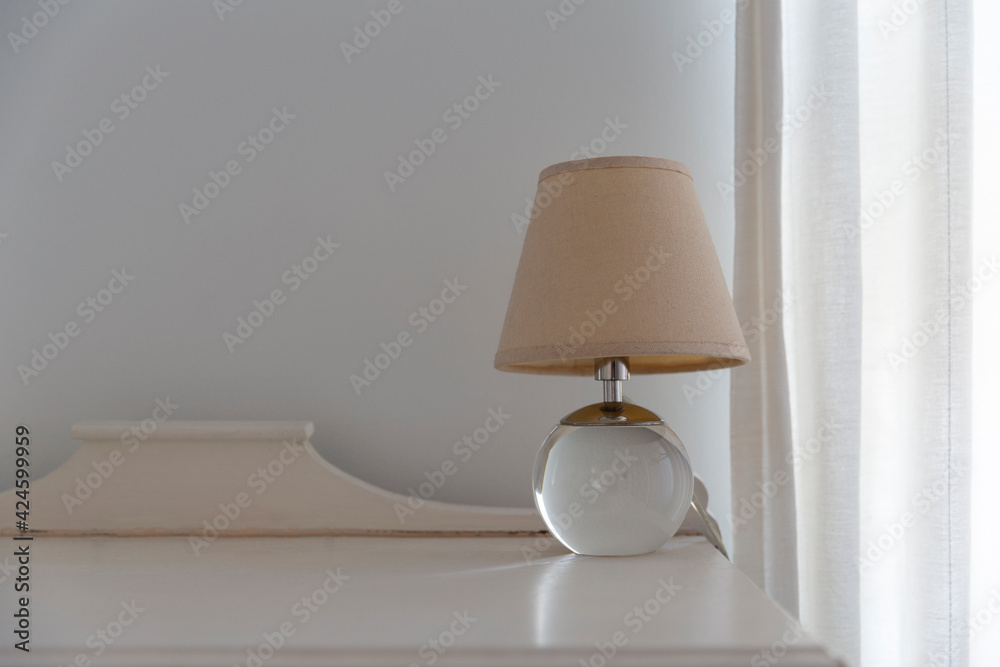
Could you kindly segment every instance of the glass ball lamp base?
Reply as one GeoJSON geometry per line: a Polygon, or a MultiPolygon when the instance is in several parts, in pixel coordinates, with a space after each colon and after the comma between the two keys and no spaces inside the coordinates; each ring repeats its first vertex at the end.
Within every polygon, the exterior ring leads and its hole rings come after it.
{"type": "MultiPolygon", "coordinates": [[[[538,510],[552,534],[569,549],[581,555],[608,556],[640,555],[659,549],[675,534],[686,516],[694,491],[693,473],[684,446],[674,432],[651,411],[622,401],[620,380],[608,380],[605,384],[605,402],[585,407],[567,416],[548,436],[537,458],[534,471],[534,497],[538,510]]],[[[610,372],[627,375],[627,366],[610,372]]]]}

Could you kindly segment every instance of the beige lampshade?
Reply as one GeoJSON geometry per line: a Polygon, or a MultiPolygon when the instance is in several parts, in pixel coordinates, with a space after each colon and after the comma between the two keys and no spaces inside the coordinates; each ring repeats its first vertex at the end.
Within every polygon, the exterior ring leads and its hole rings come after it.
{"type": "Polygon", "coordinates": [[[503,371],[568,375],[592,375],[596,358],[628,357],[633,374],[691,371],[740,365],[749,361],[749,352],[687,167],[675,161],[645,157],[605,157],[554,164],[541,172],[531,222],[527,231],[494,366],[503,371]]]}

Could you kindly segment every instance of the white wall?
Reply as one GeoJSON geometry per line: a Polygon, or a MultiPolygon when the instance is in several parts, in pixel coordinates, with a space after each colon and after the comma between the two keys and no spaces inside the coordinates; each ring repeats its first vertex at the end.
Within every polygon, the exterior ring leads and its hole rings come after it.
{"type": "MultiPolygon", "coordinates": [[[[1,487],[13,486],[13,427],[26,423],[35,434],[31,470],[36,477],[56,467],[76,449],[68,428],[82,418],[148,418],[158,398],[178,404],[174,419],[308,419],[316,422],[315,444],[332,462],[367,481],[404,493],[451,457],[460,467],[435,497],[446,501],[529,506],[532,460],[551,426],[567,412],[600,397],[592,380],[509,375],[491,368],[523,236],[510,220],[533,194],[538,171],[598,137],[610,117],[628,125],[603,154],[642,154],[678,159],[691,167],[727,278],[731,278],[734,215],[713,184],[729,175],[733,140],[733,26],[715,23],[722,33],[680,72],[672,57],[732,3],[586,2],[553,31],[545,14],[560,2],[402,2],[402,12],[348,64],[339,46],[389,1],[273,3],[247,0],[220,19],[210,1],[70,3],[16,49],[8,35],[0,55],[0,309],[3,314],[0,379],[1,487]],[[403,330],[416,341],[359,397],[348,379],[403,330]],[[439,126],[448,139],[393,193],[382,174],[439,126]],[[276,288],[287,300],[231,354],[222,336],[276,288]],[[512,419],[465,463],[453,454],[453,443],[483,424],[488,409],[501,407],[512,419]],[[187,225],[178,208],[233,159],[241,172],[187,225]],[[297,291],[281,277],[327,235],[342,246],[297,291]],[[60,182],[52,165],[106,117],[115,129],[60,182]],[[408,316],[440,294],[444,280],[457,278],[468,289],[419,335],[408,316]],[[72,320],[81,330],[27,386],[17,370],[72,320]],[[296,116],[252,162],[237,147],[271,120],[273,107],[296,116]],[[481,76],[501,84],[457,129],[442,116],[447,108],[474,92],[481,76]],[[122,267],[135,278],[94,320],[78,304],[96,295],[122,267]],[[169,74],[125,117],[116,99],[142,82],[148,65],[169,74]]],[[[717,515],[729,514],[728,376],[691,402],[681,390],[695,375],[635,379],[625,387],[630,398],[662,414],[689,446],[696,471],[707,480],[717,515]]],[[[3,33],[18,32],[40,6],[18,1],[0,7],[3,33]]]]}

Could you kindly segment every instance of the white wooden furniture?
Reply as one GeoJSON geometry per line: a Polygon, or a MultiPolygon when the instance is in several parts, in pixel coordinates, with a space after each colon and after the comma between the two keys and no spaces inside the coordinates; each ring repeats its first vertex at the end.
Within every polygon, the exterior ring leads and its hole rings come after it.
{"type": "MultiPolygon", "coordinates": [[[[839,664],[696,532],[696,514],[680,535],[654,555],[624,558],[596,558],[573,555],[545,534],[534,511],[449,505],[430,501],[400,521],[397,505],[408,500],[354,479],[325,462],[308,443],[309,423],[164,423],[148,434],[132,452],[128,435],[138,424],[107,422],[77,425],[72,433],[85,444],[62,468],[33,483],[31,493],[31,653],[14,650],[9,627],[2,628],[1,665],[595,665],[635,665],[740,665],[831,666],[839,664]],[[71,503],[78,483],[95,471],[102,480],[80,504],[71,503]]],[[[6,536],[0,562],[0,618],[9,626],[16,608],[14,540],[6,536]]],[[[13,493],[0,494],[0,532],[13,537],[13,493]]]]}

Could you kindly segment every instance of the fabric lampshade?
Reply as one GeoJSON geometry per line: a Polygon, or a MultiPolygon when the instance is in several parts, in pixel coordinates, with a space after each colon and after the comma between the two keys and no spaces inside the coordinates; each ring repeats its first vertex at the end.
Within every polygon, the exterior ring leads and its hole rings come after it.
{"type": "Polygon", "coordinates": [[[527,231],[494,366],[503,371],[566,375],[593,375],[595,358],[628,357],[632,374],[692,371],[737,366],[749,361],[749,354],[688,168],[679,162],[649,157],[606,157],[560,163],[541,171],[531,222],[527,231]]]}

